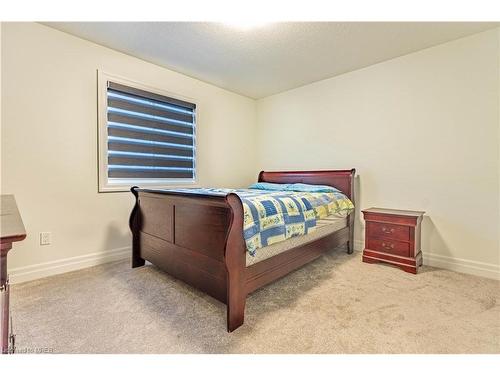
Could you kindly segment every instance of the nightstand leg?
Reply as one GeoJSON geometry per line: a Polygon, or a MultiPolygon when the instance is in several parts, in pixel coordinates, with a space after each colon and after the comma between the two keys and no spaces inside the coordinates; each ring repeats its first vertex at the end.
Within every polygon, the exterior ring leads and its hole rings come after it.
{"type": "Polygon", "coordinates": [[[366,263],[375,264],[373,263],[378,263],[381,261],[372,258],[363,256],[362,259],[363,262],[366,263]]]}
{"type": "Polygon", "coordinates": [[[408,273],[417,274],[418,272],[418,266],[414,267],[399,266],[399,268],[408,273]]]}
{"type": "Polygon", "coordinates": [[[406,258],[396,257],[386,258],[389,256],[387,254],[379,253],[369,249],[365,249],[363,253],[362,260],[365,263],[383,263],[390,264],[408,273],[417,274],[419,266],[422,264],[422,258],[419,254],[416,259],[414,258],[406,258]],[[386,257],[382,259],[380,256],[386,257]],[[406,264],[402,263],[405,262],[406,264]]]}

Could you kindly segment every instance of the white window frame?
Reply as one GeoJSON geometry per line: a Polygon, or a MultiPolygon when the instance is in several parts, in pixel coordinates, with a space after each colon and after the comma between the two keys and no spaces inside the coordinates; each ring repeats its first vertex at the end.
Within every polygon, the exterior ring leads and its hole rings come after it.
{"type": "Polygon", "coordinates": [[[192,187],[196,186],[198,164],[197,155],[196,128],[199,117],[199,110],[196,100],[156,88],[151,87],[113,74],[98,70],[97,85],[98,83],[98,192],[120,192],[129,191],[132,186],[152,188],[165,188],[184,187],[188,186],[192,187]],[[194,116],[193,133],[193,142],[194,150],[193,152],[194,164],[193,178],[187,178],[171,179],[167,178],[153,179],[109,179],[108,174],[107,109],[107,82],[110,81],[149,92],[192,103],[196,105],[194,116]]]}

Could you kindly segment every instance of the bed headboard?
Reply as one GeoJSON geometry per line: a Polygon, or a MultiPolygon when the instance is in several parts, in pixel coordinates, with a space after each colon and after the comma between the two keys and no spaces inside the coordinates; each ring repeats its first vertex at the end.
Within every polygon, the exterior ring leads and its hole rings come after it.
{"type": "Polygon", "coordinates": [[[348,198],[354,201],[354,183],[355,169],[349,170],[332,170],[310,171],[280,171],[272,172],[260,171],[258,178],[258,182],[281,183],[303,183],[317,185],[327,185],[332,186],[338,189],[348,196],[348,198]]]}

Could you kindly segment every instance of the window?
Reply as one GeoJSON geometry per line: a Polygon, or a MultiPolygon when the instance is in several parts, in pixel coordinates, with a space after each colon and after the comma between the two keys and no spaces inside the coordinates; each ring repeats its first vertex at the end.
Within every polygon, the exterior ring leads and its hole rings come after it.
{"type": "Polygon", "coordinates": [[[99,191],[126,191],[133,185],[144,186],[154,186],[177,185],[195,182],[196,140],[195,136],[196,120],[196,104],[186,100],[115,77],[100,72],[99,82],[99,191]]]}

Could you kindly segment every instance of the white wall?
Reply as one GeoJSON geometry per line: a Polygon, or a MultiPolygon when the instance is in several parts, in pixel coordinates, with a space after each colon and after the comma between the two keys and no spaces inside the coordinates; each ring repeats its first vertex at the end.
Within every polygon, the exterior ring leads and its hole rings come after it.
{"type": "MultiPolygon", "coordinates": [[[[29,236],[9,254],[9,269],[14,282],[93,264],[129,255],[130,238],[127,221],[133,201],[130,193],[97,193],[97,101],[96,70],[100,69],[152,86],[196,99],[200,110],[198,128],[199,184],[206,186],[244,186],[253,181],[259,169],[358,168],[358,208],[377,206],[423,210],[428,211],[423,226],[423,250],[426,263],[498,278],[500,250],[500,123],[499,70],[500,30],[485,32],[260,100],[255,101],[38,24],[3,23],[1,27],[1,159],[2,194],[15,193],[29,236]],[[39,231],[52,231],[54,242],[49,246],[38,246],[39,231]]],[[[363,222],[358,214],[356,237],[358,249],[362,247],[363,222]]]]}
{"type": "MultiPolygon", "coordinates": [[[[492,30],[414,53],[369,67],[259,100],[257,105],[258,115],[257,150],[259,169],[357,168],[359,176],[358,209],[374,206],[427,211],[423,227],[423,255],[426,263],[492,277],[500,277],[499,160],[499,30],[492,30]]],[[[362,245],[364,225],[359,214],[356,235],[359,249],[362,245]]]]}
{"type": "MultiPolygon", "coordinates": [[[[4,23],[0,22],[0,89],[2,86],[2,56],[3,52],[2,45],[2,32],[3,24],[4,23]]],[[[2,137],[2,133],[1,128],[2,130],[2,99],[1,90],[0,93],[0,161],[1,163],[2,143],[1,141],[2,137]]],[[[0,172],[0,188],[2,179],[1,174],[1,169],[0,172]]],[[[1,164],[0,162],[0,166],[1,168],[1,164]]],[[[1,232],[1,227],[0,230],[1,232]]]]}
{"type": "MultiPolygon", "coordinates": [[[[498,184],[499,188],[498,191],[499,195],[498,202],[498,211],[500,216],[500,73],[499,75],[498,83],[499,85],[498,106],[499,116],[498,127],[499,125],[498,132],[498,184]]],[[[500,28],[498,28],[498,51],[497,70],[500,71],[500,28]]],[[[499,259],[500,257],[500,228],[497,229],[498,234],[499,250],[499,259]]]]}
{"type": "Polygon", "coordinates": [[[255,180],[255,132],[256,114],[255,101],[112,50],[35,23],[2,23],[2,152],[1,156],[2,194],[14,193],[29,235],[25,241],[16,245],[9,255],[9,269],[14,282],[95,263],[127,254],[131,242],[127,221],[133,202],[132,193],[97,193],[97,68],[154,87],[195,99],[199,108],[197,131],[198,177],[200,186],[245,186],[255,180]],[[38,246],[38,234],[42,231],[52,231],[52,246],[38,246]],[[73,266],[66,264],[67,257],[78,263],[73,266]]]}

